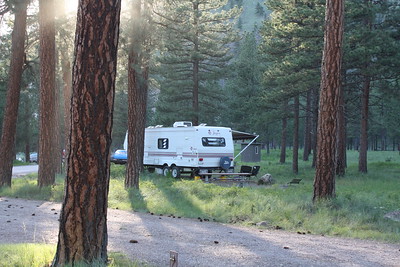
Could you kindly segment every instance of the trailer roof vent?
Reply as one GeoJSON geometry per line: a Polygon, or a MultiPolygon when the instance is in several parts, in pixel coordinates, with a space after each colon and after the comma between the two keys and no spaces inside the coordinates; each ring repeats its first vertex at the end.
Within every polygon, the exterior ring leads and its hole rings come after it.
{"type": "Polygon", "coordinates": [[[198,126],[203,126],[203,127],[207,125],[206,123],[202,123],[198,126]]]}
{"type": "Polygon", "coordinates": [[[175,122],[173,125],[173,127],[192,127],[192,122],[186,121],[177,121],[179,122],[175,122]]]}
{"type": "Polygon", "coordinates": [[[156,125],[155,128],[162,128],[164,126],[162,125],[156,125]]]}

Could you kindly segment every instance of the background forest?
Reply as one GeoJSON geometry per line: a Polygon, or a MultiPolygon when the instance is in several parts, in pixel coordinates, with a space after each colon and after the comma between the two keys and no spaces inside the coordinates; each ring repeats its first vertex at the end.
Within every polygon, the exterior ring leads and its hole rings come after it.
{"type": "MultiPolygon", "coordinates": [[[[299,0],[294,2],[286,0],[246,0],[212,1],[208,4],[195,6],[192,1],[149,1],[141,16],[147,31],[142,33],[144,42],[142,53],[148,62],[148,88],[146,124],[170,126],[175,121],[187,120],[210,125],[228,126],[238,130],[261,134],[260,141],[266,143],[268,149],[290,147],[297,142],[304,148],[303,160],[307,160],[315,146],[315,136],[323,40],[324,0],[299,0]]],[[[345,29],[343,63],[342,131],[347,149],[395,150],[400,149],[400,93],[399,89],[400,67],[400,36],[398,31],[400,20],[400,3],[396,1],[363,1],[347,0],[345,10],[345,29]],[[367,139],[365,148],[360,147],[361,139],[367,139]]],[[[16,153],[38,151],[39,86],[38,31],[38,7],[36,1],[32,1],[28,10],[27,40],[25,46],[25,59],[17,128],[16,153]]],[[[121,148],[127,127],[128,54],[130,33],[130,20],[134,19],[125,4],[122,11],[120,45],[113,128],[113,150],[121,148]]],[[[60,136],[64,134],[63,125],[64,111],[63,104],[73,57],[75,11],[58,9],[56,19],[57,73],[59,122],[60,136]]],[[[3,119],[10,56],[12,23],[12,12],[2,12],[1,22],[0,51],[0,118],[3,119]]],[[[65,145],[60,137],[60,150],[65,145]]]]}

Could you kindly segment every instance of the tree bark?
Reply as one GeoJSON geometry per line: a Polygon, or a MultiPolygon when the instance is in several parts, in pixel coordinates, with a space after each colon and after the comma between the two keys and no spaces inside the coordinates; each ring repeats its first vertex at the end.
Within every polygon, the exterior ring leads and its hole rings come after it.
{"type": "Polygon", "coordinates": [[[294,174],[298,174],[298,160],[299,140],[299,96],[295,96],[294,101],[294,120],[293,139],[293,155],[292,170],[294,174]]]}
{"type": "Polygon", "coordinates": [[[307,161],[309,160],[309,156],[311,153],[312,144],[311,139],[312,124],[311,123],[311,91],[310,89],[307,93],[306,106],[304,128],[304,144],[303,157],[303,161],[307,161]]]}
{"type": "Polygon", "coordinates": [[[339,104],[338,98],[341,85],[341,74],[342,52],[344,3],[343,0],[327,0],[326,5],[325,24],[324,47],[322,62],[320,102],[318,125],[317,142],[318,152],[317,150],[316,172],[314,182],[314,189],[313,200],[315,201],[324,198],[330,198],[335,196],[335,167],[336,147],[337,111],[339,104]]]}
{"type": "Polygon", "coordinates": [[[56,101],[55,84],[55,36],[54,13],[54,0],[39,0],[40,26],[39,30],[40,34],[40,47],[39,51],[40,63],[40,90],[39,145],[39,150],[38,163],[39,167],[38,174],[38,186],[41,187],[54,184],[56,171],[55,160],[58,155],[56,155],[56,109],[55,105],[56,101]]]}
{"type": "Polygon", "coordinates": [[[19,102],[24,60],[26,23],[27,17],[27,1],[15,1],[15,16],[12,37],[11,59],[9,72],[8,87],[5,106],[0,147],[0,187],[5,186],[11,187],[12,168],[13,164],[15,144],[16,128],[18,113],[19,102]]]}
{"type": "Polygon", "coordinates": [[[132,11],[133,25],[133,31],[129,56],[128,79],[128,154],[127,169],[125,181],[125,188],[133,187],[139,189],[139,176],[143,169],[144,143],[144,137],[146,121],[147,100],[148,82],[148,60],[145,45],[145,34],[150,34],[144,32],[144,17],[141,10],[142,0],[137,0],[133,2],[132,11]]]}
{"type": "Polygon", "coordinates": [[[367,173],[367,161],[368,139],[368,122],[369,102],[370,80],[369,76],[364,76],[363,91],[362,90],[361,103],[361,122],[360,137],[359,160],[359,172],[363,173],[367,173]]]}
{"type": "Polygon", "coordinates": [[[80,261],[90,265],[95,262],[107,263],[107,205],[109,185],[112,118],[115,90],[116,67],[119,30],[119,19],[121,2],[117,0],[102,1],[82,0],[79,2],[75,43],[75,57],[73,69],[73,86],[71,106],[71,124],[67,173],[64,199],[61,212],[57,251],[52,266],[59,266],[67,264],[75,265],[80,261]]]}
{"type": "Polygon", "coordinates": [[[198,29],[199,3],[195,1],[193,2],[194,18],[193,27],[195,32],[194,41],[194,49],[192,57],[193,57],[193,92],[192,108],[193,110],[193,124],[194,126],[199,125],[199,61],[198,57],[199,51],[199,39],[198,41],[199,35],[198,29]]]}
{"type": "Polygon", "coordinates": [[[339,105],[337,119],[337,142],[336,165],[336,175],[340,176],[344,176],[345,175],[346,167],[347,167],[346,160],[346,129],[345,112],[345,108],[344,95],[343,88],[341,88],[339,92],[339,105]]]}
{"type": "Polygon", "coordinates": [[[283,112],[284,116],[282,119],[282,123],[281,142],[281,146],[280,159],[280,163],[283,164],[286,162],[286,150],[287,132],[287,119],[286,112],[288,104],[286,100],[283,106],[283,112]]]}

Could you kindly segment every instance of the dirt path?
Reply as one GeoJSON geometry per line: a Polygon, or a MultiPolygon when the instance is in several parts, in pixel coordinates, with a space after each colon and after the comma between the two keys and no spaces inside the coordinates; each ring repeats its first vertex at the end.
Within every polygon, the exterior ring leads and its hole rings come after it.
{"type": "MultiPolygon", "coordinates": [[[[248,228],[189,219],[183,219],[139,213],[134,213],[110,209],[108,214],[109,250],[122,252],[132,259],[137,259],[155,266],[169,266],[169,250],[179,252],[179,266],[213,266],[326,266],[400,266],[400,244],[389,244],[367,241],[290,233],[277,230],[262,230],[254,228],[248,228]],[[138,243],[129,243],[135,239],[138,243]]],[[[56,243],[57,239],[60,204],[56,203],[6,198],[0,197],[0,243],[23,243],[27,242],[48,243],[56,243]]]]}

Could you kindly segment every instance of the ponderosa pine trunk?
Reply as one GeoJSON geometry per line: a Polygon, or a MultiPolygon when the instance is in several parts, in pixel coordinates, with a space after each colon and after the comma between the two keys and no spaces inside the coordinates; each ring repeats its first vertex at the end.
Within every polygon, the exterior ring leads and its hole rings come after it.
{"type": "Polygon", "coordinates": [[[326,4],[325,23],[324,46],[322,62],[320,100],[317,139],[317,150],[316,172],[314,182],[314,190],[313,199],[314,201],[325,198],[335,197],[335,170],[336,148],[337,124],[337,112],[339,105],[339,93],[341,86],[341,75],[342,53],[344,2],[343,0],[327,0],[326,4]]]}
{"type": "Polygon", "coordinates": [[[193,117],[192,121],[194,126],[199,125],[199,82],[199,64],[200,66],[199,60],[197,54],[199,54],[199,34],[198,30],[199,24],[198,20],[199,12],[199,3],[195,1],[193,2],[194,18],[193,26],[194,32],[194,40],[193,63],[193,71],[192,69],[193,75],[193,92],[192,101],[193,117]]]}
{"type": "Polygon", "coordinates": [[[39,137],[39,148],[38,163],[39,167],[38,174],[38,186],[41,187],[54,184],[55,180],[56,167],[55,165],[57,156],[56,153],[56,112],[55,73],[55,26],[54,21],[55,17],[54,12],[54,0],[39,0],[39,19],[40,47],[39,51],[40,63],[40,86],[39,137]]]}
{"type": "Polygon", "coordinates": [[[364,76],[363,89],[361,99],[361,122],[360,137],[359,160],[359,167],[358,165],[359,172],[363,173],[367,173],[367,161],[368,139],[368,124],[369,102],[370,83],[370,79],[368,76],[364,76]]]}
{"type": "Polygon", "coordinates": [[[150,34],[144,32],[144,17],[141,10],[142,4],[142,0],[135,0],[132,7],[133,29],[131,40],[131,46],[129,56],[128,79],[128,151],[127,170],[125,180],[125,188],[133,187],[139,189],[139,176],[143,169],[144,143],[144,137],[146,121],[147,100],[148,82],[148,60],[146,56],[145,40],[144,39],[146,34],[150,34]]]}
{"type": "Polygon", "coordinates": [[[319,89],[316,88],[312,89],[312,126],[311,145],[313,153],[312,167],[314,168],[316,167],[317,155],[317,138],[318,126],[319,106],[318,108],[319,100],[319,95],[318,90],[319,89]]]}
{"type": "Polygon", "coordinates": [[[280,159],[280,163],[283,164],[286,162],[286,152],[287,134],[287,119],[286,112],[288,104],[286,100],[285,103],[283,105],[283,111],[284,117],[282,118],[282,122],[281,141],[281,146],[280,159]]]}
{"type": "Polygon", "coordinates": [[[73,69],[73,85],[71,107],[71,123],[65,194],[61,212],[57,251],[52,266],[61,266],[67,264],[75,265],[79,262],[84,262],[89,265],[98,262],[106,265],[107,259],[107,206],[109,186],[112,118],[115,90],[117,51],[119,32],[119,21],[121,4],[120,0],[99,1],[87,0],[79,0],[75,44],[75,53],[73,69]]]}
{"type": "Polygon", "coordinates": [[[303,157],[303,161],[307,161],[309,160],[309,156],[311,153],[312,144],[311,139],[312,124],[311,123],[311,90],[308,90],[306,100],[306,106],[304,124],[304,144],[303,157]]]}
{"type": "Polygon", "coordinates": [[[11,187],[12,170],[14,155],[15,141],[19,102],[24,61],[25,41],[27,10],[28,1],[21,0],[19,1],[15,1],[15,16],[12,36],[11,59],[9,71],[7,94],[3,120],[2,133],[0,143],[0,187],[5,186],[11,187]]]}
{"type": "Polygon", "coordinates": [[[300,107],[299,101],[299,97],[297,94],[294,99],[294,107],[293,105],[294,113],[294,120],[293,139],[293,153],[292,170],[294,174],[298,174],[298,160],[299,140],[299,105],[300,107]]]}
{"type": "Polygon", "coordinates": [[[340,176],[344,176],[345,175],[346,167],[347,167],[346,160],[346,132],[345,109],[345,105],[343,88],[342,87],[339,93],[339,105],[337,119],[337,140],[336,163],[336,175],[340,176]]]}
{"type": "Polygon", "coordinates": [[[70,110],[71,105],[72,83],[72,74],[71,65],[67,55],[65,52],[62,52],[62,71],[63,87],[64,109],[64,149],[63,153],[64,159],[64,168],[66,169],[66,157],[69,153],[69,138],[71,121],[70,110]]]}

